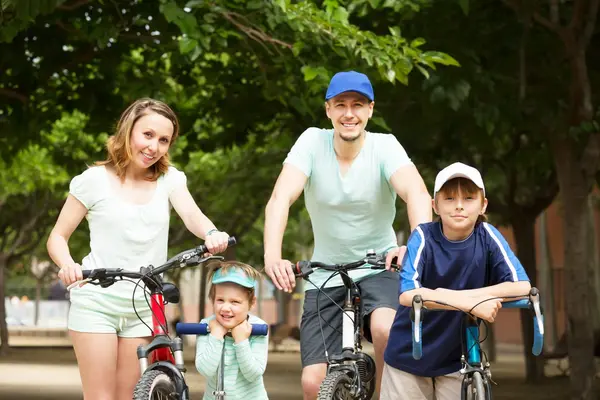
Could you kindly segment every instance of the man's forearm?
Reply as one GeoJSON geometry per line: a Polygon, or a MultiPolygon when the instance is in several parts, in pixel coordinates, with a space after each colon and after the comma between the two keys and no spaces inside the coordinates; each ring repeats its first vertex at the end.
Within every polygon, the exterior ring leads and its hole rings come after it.
{"type": "Polygon", "coordinates": [[[264,241],[265,261],[270,260],[278,260],[282,258],[282,246],[283,238],[288,219],[289,211],[289,205],[275,198],[271,198],[267,205],[265,212],[264,241]]]}
{"type": "Polygon", "coordinates": [[[408,195],[407,202],[407,210],[411,231],[415,229],[419,224],[433,221],[432,220],[432,215],[431,196],[425,191],[420,190],[408,195]]]}

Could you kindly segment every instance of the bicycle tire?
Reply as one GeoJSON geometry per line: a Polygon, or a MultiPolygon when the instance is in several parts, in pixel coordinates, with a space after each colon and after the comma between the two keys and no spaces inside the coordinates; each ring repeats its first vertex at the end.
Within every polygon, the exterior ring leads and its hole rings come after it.
{"type": "Polygon", "coordinates": [[[486,392],[481,374],[478,372],[473,372],[471,379],[472,379],[470,384],[467,390],[467,400],[486,400],[487,396],[486,397],[486,392]]]}
{"type": "Polygon", "coordinates": [[[352,380],[344,371],[334,371],[327,375],[321,384],[317,400],[355,400],[354,396],[352,396],[349,388],[352,384],[352,380]]]}
{"type": "Polygon", "coordinates": [[[159,370],[151,370],[144,373],[136,385],[134,392],[133,400],[166,400],[174,398],[179,398],[177,393],[175,384],[172,378],[164,372],[159,370]]]}

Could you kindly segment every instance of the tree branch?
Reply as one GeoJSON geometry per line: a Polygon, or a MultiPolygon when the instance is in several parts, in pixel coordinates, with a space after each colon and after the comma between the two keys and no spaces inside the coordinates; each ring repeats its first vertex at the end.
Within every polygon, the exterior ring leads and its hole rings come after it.
{"type": "Polygon", "coordinates": [[[77,9],[89,3],[90,0],[78,0],[71,4],[63,4],[58,6],[57,8],[61,10],[70,11],[76,10],[77,9]]]}
{"type": "Polygon", "coordinates": [[[237,27],[240,31],[244,32],[247,36],[256,41],[260,43],[268,42],[276,44],[287,48],[292,49],[292,45],[272,37],[268,35],[262,30],[245,25],[236,20],[237,19],[233,17],[242,18],[244,17],[236,13],[230,12],[222,12],[221,15],[232,24],[237,27]]]}
{"type": "MultiPolygon", "coordinates": [[[[541,25],[552,31],[559,33],[563,29],[557,21],[556,23],[543,16],[537,12],[532,12],[532,18],[541,25]]],[[[502,0],[503,3],[514,11],[519,15],[521,11],[521,8],[517,1],[513,0],[502,0]]]]}
{"type": "Polygon", "coordinates": [[[589,182],[593,183],[597,173],[600,168],[600,133],[595,133],[590,135],[590,137],[586,147],[585,147],[583,155],[581,164],[583,172],[585,176],[585,183],[589,182]]]}
{"type": "Polygon", "coordinates": [[[592,36],[593,36],[596,25],[598,11],[599,9],[600,0],[590,0],[588,13],[587,14],[587,18],[585,22],[585,26],[580,39],[580,45],[582,49],[586,49],[589,45],[592,36]]]}
{"type": "Polygon", "coordinates": [[[4,88],[0,88],[0,95],[18,100],[25,105],[28,101],[28,97],[25,95],[16,91],[9,89],[4,88]]]}

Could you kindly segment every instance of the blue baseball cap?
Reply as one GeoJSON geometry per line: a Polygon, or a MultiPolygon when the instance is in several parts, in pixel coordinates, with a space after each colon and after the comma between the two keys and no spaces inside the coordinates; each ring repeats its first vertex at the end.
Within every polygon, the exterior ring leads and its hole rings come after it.
{"type": "Polygon", "coordinates": [[[254,288],[256,284],[256,280],[252,278],[247,275],[239,268],[228,268],[224,273],[222,268],[218,268],[215,272],[212,278],[212,284],[217,284],[229,282],[235,283],[244,287],[249,288],[254,288]]]}
{"type": "Polygon", "coordinates": [[[325,99],[328,100],[342,93],[351,91],[360,93],[366,97],[371,101],[374,101],[374,93],[372,85],[369,79],[365,74],[354,71],[347,71],[345,72],[338,72],[332,77],[327,90],[325,99]]]}

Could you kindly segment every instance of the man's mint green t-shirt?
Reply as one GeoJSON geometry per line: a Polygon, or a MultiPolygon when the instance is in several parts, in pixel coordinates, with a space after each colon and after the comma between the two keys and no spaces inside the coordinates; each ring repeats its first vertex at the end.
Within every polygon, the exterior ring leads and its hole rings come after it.
{"type": "MultiPolygon", "coordinates": [[[[390,183],[391,176],[401,167],[413,164],[406,152],[393,135],[367,132],[363,147],[344,176],[341,175],[333,144],[334,131],[316,128],[308,128],[297,140],[284,162],[301,170],[309,178],[304,188],[305,204],[310,216],[314,237],[314,251],[311,260],[331,264],[357,261],[366,255],[367,250],[372,249],[379,254],[397,246],[397,240],[392,225],[396,210],[395,206],[396,194],[390,183]]],[[[332,272],[317,269],[310,277],[311,281],[320,287],[330,276],[332,272]]],[[[353,271],[349,275],[355,280],[359,280],[367,276],[381,272],[381,270],[362,269],[353,271]]],[[[342,286],[341,277],[336,276],[327,283],[326,287],[342,286]]],[[[312,284],[306,283],[305,290],[316,289],[312,284]]]]}

